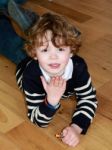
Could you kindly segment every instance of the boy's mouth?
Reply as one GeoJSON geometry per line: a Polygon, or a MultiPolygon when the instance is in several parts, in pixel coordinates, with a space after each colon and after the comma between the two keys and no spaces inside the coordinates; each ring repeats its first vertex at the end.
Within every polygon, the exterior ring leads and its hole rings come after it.
{"type": "Polygon", "coordinates": [[[55,69],[59,68],[60,66],[60,64],[58,63],[52,63],[54,64],[49,64],[50,68],[55,69]]]}

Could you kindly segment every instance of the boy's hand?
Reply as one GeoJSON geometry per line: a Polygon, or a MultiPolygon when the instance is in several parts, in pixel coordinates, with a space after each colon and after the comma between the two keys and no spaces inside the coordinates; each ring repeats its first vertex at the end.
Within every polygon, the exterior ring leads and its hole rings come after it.
{"type": "Polygon", "coordinates": [[[50,83],[47,83],[43,76],[41,76],[41,80],[44,88],[47,94],[47,100],[49,103],[50,104],[54,106],[58,104],[62,96],[65,91],[66,87],[66,80],[59,76],[55,77],[52,77],[50,81],[50,83]]]}
{"type": "Polygon", "coordinates": [[[80,134],[82,131],[82,129],[78,126],[74,124],[72,124],[72,125],[67,127],[63,130],[61,134],[63,135],[62,141],[66,144],[70,146],[74,147],[79,144],[80,140],[80,134]]]}

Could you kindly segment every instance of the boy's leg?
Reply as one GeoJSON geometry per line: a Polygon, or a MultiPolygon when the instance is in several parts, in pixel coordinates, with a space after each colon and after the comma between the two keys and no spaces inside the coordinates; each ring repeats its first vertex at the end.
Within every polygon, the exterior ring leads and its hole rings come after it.
{"type": "Polygon", "coordinates": [[[23,49],[24,41],[25,43],[24,39],[23,39],[17,35],[13,28],[11,23],[9,19],[5,16],[4,15],[0,15],[0,54],[4,55],[6,57],[16,64],[17,64],[23,59],[26,57],[26,54],[24,50],[23,49]]]}
{"type": "Polygon", "coordinates": [[[28,29],[34,25],[38,20],[40,18],[39,15],[32,11],[31,10],[22,8],[19,4],[20,4],[26,1],[27,0],[5,0],[4,3],[1,3],[1,0],[0,3],[0,14],[2,14],[10,18],[11,18],[19,25],[23,32],[25,32],[27,34],[28,29]]]}
{"type": "Polygon", "coordinates": [[[27,32],[30,27],[31,29],[31,25],[32,26],[38,21],[39,17],[39,15],[38,15],[34,12],[30,10],[26,9],[23,8],[16,3],[15,2],[14,0],[9,0],[8,5],[8,11],[11,18],[13,18],[13,19],[20,27],[25,33],[27,32]]]}
{"type": "MultiPolygon", "coordinates": [[[[9,0],[0,0],[0,8],[4,8],[2,7],[6,8],[9,0]]],[[[27,0],[14,0],[16,3],[21,4],[25,3],[27,0]]]]}

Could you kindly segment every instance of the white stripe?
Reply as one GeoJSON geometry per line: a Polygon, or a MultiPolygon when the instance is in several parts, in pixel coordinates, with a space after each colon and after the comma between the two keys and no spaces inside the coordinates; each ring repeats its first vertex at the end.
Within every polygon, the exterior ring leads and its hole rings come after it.
{"type": "Polygon", "coordinates": [[[29,96],[45,96],[45,93],[41,94],[33,93],[32,94],[24,90],[25,94],[29,96]]]}
{"type": "Polygon", "coordinates": [[[87,96],[80,99],[83,99],[84,100],[96,98],[96,95],[89,95],[91,96],[87,96]]]}
{"type": "Polygon", "coordinates": [[[31,60],[28,62],[27,62],[26,66],[27,66],[33,61],[31,60]]]}
{"type": "Polygon", "coordinates": [[[19,86],[20,90],[22,87],[21,83],[19,86]]]}
{"type": "Polygon", "coordinates": [[[85,115],[86,116],[91,120],[94,118],[90,116],[87,112],[83,111],[77,111],[79,112],[75,112],[73,116],[74,117],[80,114],[81,113],[85,115]]]}
{"type": "Polygon", "coordinates": [[[75,93],[73,92],[67,92],[72,95],[75,93]]]}
{"type": "Polygon", "coordinates": [[[38,116],[43,118],[49,121],[53,118],[49,117],[48,117],[43,114],[40,113],[39,109],[40,108],[36,109],[35,115],[37,120],[39,120],[37,118],[38,116]]]}
{"type": "Polygon", "coordinates": [[[31,109],[37,108],[35,106],[31,106],[27,105],[27,108],[33,110],[31,109]]]}
{"type": "MultiPolygon", "coordinates": [[[[31,114],[31,119],[30,120],[31,120],[31,122],[33,122],[35,116],[36,117],[37,122],[40,122],[40,123],[49,123],[51,121],[52,118],[46,116],[45,115],[40,113],[40,111],[39,111],[39,107],[27,106],[29,109],[33,109],[31,114]],[[37,118],[38,116],[43,117],[44,119],[46,119],[46,120],[41,120],[37,118]],[[46,121],[47,120],[47,121],[46,121]]],[[[30,115],[29,113],[28,116],[30,115]]],[[[44,126],[43,126],[44,127],[44,126]]]]}
{"type": "Polygon", "coordinates": [[[36,103],[40,103],[44,101],[45,100],[34,100],[28,99],[26,96],[26,100],[27,102],[36,103]]]}
{"type": "Polygon", "coordinates": [[[36,121],[41,123],[49,123],[51,121],[52,118],[46,116],[40,113],[40,111],[39,111],[39,107],[37,107],[33,109],[32,114],[31,114],[31,122],[33,122],[35,116],[36,117],[36,121]],[[38,116],[43,117],[44,119],[46,119],[46,120],[41,120],[37,118],[38,116]],[[47,120],[47,121],[46,121],[47,120]]]}
{"type": "Polygon", "coordinates": [[[62,95],[62,97],[67,98],[69,96],[62,95]]]}
{"type": "Polygon", "coordinates": [[[73,90],[78,91],[83,90],[89,87],[89,86],[91,82],[91,77],[90,77],[86,85],[82,86],[83,87],[76,88],[73,90]]]}
{"type": "Polygon", "coordinates": [[[80,109],[84,108],[85,109],[89,110],[90,111],[94,114],[96,112],[92,111],[94,110],[87,106],[81,106],[80,109]]]}
{"type": "Polygon", "coordinates": [[[85,102],[92,104],[96,109],[97,107],[97,102],[93,102],[88,100],[82,100],[78,102],[77,105],[77,106],[83,103],[87,103],[85,102]]]}
{"type": "Polygon", "coordinates": [[[91,89],[83,93],[76,93],[76,95],[87,95],[92,92],[93,88],[91,86],[91,89]]]}
{"type": "Polygon", "coordinates": [[[46,128],[44,127],[48,127],[48,125],[41,125],[41,127],[46,128]]]}
{"type": "Polygon", "coordinates": [[[37,119],[37,122],[42,123],[49,123],[51,121],[48,121],[37,119]]]}
{"type": "Polygon", "coordinates": [[[17,76],[21,69],[20,69],[16,72],[16,76],[17,76]]]}
{"type": "Polygon", "coordinates": [[[34,118],[34,113],[37,108],[36,106],[35,110],[34,108],[31,114],[31,122],[33,122],[34,118]]]}
{"type": "Polygon", "coordinates": [[[18,78],[17,83],[18,85],[21,81],[22,77],[22,75],[18,78]]]}

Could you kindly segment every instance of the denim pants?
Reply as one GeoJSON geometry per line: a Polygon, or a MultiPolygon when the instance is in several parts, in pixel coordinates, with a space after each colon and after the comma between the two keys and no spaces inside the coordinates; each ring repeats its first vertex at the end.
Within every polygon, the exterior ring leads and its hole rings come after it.
{"type": "MultiPolygon", "coordinates": [[[[23,39],[15,32],[13,27],[8,17],[2,14],[0,16],[0,54],[4,55],[6,57],[16,64],[17,64],[23,59],[26,57],[26,54],[24,50],[23,49],[24,44],[25,40],[23,39]]],[[[30,26],[36,22],[39,17],[38,15],[31,11],[22,9],[19,5],[14,2],[21,3],[22,3],[26,1],[27,0],[0,0],[0,7],[3,8],[3,6],[6,10],[9,9],[9,15],[11,15],[12,19],[15,20],[18,25],[20,25],[21,29],[25,32],[30,26]]]]}
{"type": "Polygon", "coordinates": [[[23,59],[26,57],[26,54],[24,50],[23,51],[23,47],[25,40],[18,36],[14,30],[12,25],[10,21],[6,16],[0,15],[0,54],[4,55],[6,57],[16,64],[17,64],[23,59]]]}
{"type": "MultiPolygon", "coordinates": [[[[0,8],[7,7],[8,1],[10,0],[0,0],[0,8]]],[[[21,4],[27,1],[28,0],[14,0],[17,4],[21,4]]]]}
{"type": "Polygon", "coordinates": [[[38,21],[39,17],[39,15],[31,10],[27,9],[25,9],[19,5],[13,0],[9,0],[8,5],[8,9],[7,7],[9,15],[20,27],[22,31],[26,34],[27,34],[29,29],[38,21]]]}

